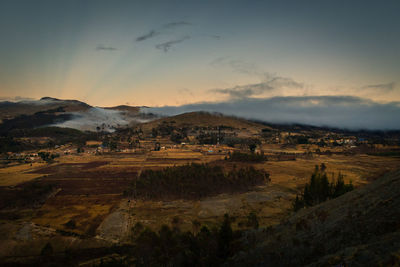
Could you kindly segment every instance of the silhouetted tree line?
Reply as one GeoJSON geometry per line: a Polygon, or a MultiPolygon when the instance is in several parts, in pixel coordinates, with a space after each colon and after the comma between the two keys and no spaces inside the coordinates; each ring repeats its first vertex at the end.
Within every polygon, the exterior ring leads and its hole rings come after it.
{"type": "Polygon", "coordinates": [[[296,211],[302,208],[311,206],[316,205],[329,199],[335,198],[348,192],[353,190],[354,188],[351,182],[347,185],[344,181],[344,176],[339,173],[337,179],[329,183],[326,172],[325,173],[326,168],[325,164],[322,163],[320,167],[316,165],[314,172],[311,176],[309,183],[306,184],[303,191],[300,196],[297,195],[293,203],[293,209],[296,211]]]}
{"type": "MultiPolygon", "coordinates": [[[[244,252],[248,250],[248,239],[244,230],[233,230],[231,225],[235,222],[235,218],[225,214],[223,220],[219,225],[211,227],[203,226],[196,220],[192,221],[193,231],[182,231],[179,226],[179,218],[174,217],[170,226],[166,225],[162,225],[158,231],[145,227],[139,222],[134,225],[131,229],[131,243],[126,243],[120,245],[86,249],[67,249],[64,254],[54,252],[53,246],[50,242],[46,243],[42,248],[40,256],[36,260],[34,266],[76,266],[81,262],[102,257],[99,263],[92,266],[208,266],[225,266],[236,255],[242,251],[244,252]]],[[[248,217],[248,227],[257,228],[258,224],[257,218],[254,213],[250,213],[248,217]]],[[[71,232],[63,232],[64,236],[71,232]]]]}
{"type": "Polygon", "coordinates": [[[265,156],[262,152],[261,154],[257,153],[244,153],[237,151],[232,152],[234,153],[229,153],[225,160],[235,162],[262,162],[267,161],[267,156],[265,156]]]}
{"type": "MultiPolygon", "coordinates": [[[[240,240],[242,233],[241,231],[233,231],[231,226],[232,218],[226,214],[222,223],[218,228],[216,227],[210,229],[203,225],[197,233],[187,232],[181,232],[177,227],[171,228],[164,224],[159,231],[155,232],[148,228],[144,228],[141,232],[136,230],[143,227],[140,225],[136,225],[134,231],[134,241],[135,247],[132,251],[133,265],[138,266],[220,266],[230,257],[242,249],[240,240]]],[[[129,265],[127,261],[125,265],[129,265]]]]}
{"type": "Polygon", "coordinates": [[[226,171],[220,166],[213,166],[206,164],[197,164],[193,163],[188,165],[169,167],[162,170],[146,170],[142,172],[138,178],[125,193],[138,198],[151,199],[175,199],[179,198],[190,199],[196,199],[225,192],[239,192],[249,190],[251,187],[262,184],[269,180],[269,174],[262,170],[258,170],[253,167],[248,167],[226,171]]]}

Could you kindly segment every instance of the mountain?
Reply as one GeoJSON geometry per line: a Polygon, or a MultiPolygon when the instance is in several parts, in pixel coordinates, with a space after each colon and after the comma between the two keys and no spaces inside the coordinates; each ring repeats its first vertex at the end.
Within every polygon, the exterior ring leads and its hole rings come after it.
{"type": "Polygon", "coordinates": [[[76,100],[62,100],[55,98],[48,97],[44,97],[39,100],[27,100],[16,102],[12,102],[8,101],[0,102],[0,120],[8,119],[12,119],[20,115],[32,115],[35,113],[43,111],[61,108],[66,112],[70,112],[83,111],[91,108],[91,106],[83,102],[76,100]]]}
{"type": "Polygon", "coordinates": [[[45,126],[51,126],[66,127],[81,130],[95,131],[99,130],[111,132],[120,127],[125,127],[130,125],[148,121],[153,116],[139,113],[140,108],[125,105],[105,108],[91,106],[83,102],[76,100],[65,100],[49,97],[44,97],[39,100],[28,100],[16,102],[0,102],[0,111],[1,117],[0,132],[5,133],[15,129],[30,129],[45,126]]]}
{"type": "Polygon", "coordinates": [[[247,233],[243,239],[244,243],[251,247],[246,253],[242,253],[234,258],[232,265],[239,266],[369,266],[398,266],[400,262],[400,169],[378,179],[370,184],[314,207],[301,210],[279,225],[275,227],[247,233]]]}

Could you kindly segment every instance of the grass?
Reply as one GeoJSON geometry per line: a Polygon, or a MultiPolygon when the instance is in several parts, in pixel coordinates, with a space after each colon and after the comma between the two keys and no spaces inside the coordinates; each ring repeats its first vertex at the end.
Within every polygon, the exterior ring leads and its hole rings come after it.
{"type": "Polygon", "coordinates": [[[33,163],[32,166],[29,164],[23,164],[15,166],[10,167],[0,168],[0,186],[13,186],[32,180],[41,176],[43,176],[41,174],[29,173],[31,171],[38,168],[47,165],[44,163],[33,163]]]}
{"type": "Polygon", "coordinates": [[[98,226],[101,221],[99,222],[95,219],[99,216],[104,219],[110,212],[114,205],[118,204],[119,198],[110,196],[106,199],[103,195],[102,201],[98,196],[91,197],[81,196],[57,196],[56,198],[48,202],[40,208],[33,220],[34,223],[44,226],[48,225],[53,228],[66,231],[84,235],[92,225],[94,223],[98,226]],[[75,220],[76,227],[72,229],[65,225],[71,220],[75,220]]]}
{"type": "MultiPolygon", "coordinates": [[[[346,183],[351,179],[354,185],[358,186],[369,182],[366,178],[375,176],[380,172],[392,170],[398,167],[400,163],[399,158],[364,155],[345,156],[341,155],[325,156],[321,155],[310,159],[299,159],[295,161],[269,161],[254,165],[258,168],[262,168],[270,173],[271,185],[259,187],[250,192],[234,194],[224,194],[195,201],[137,201],[129,210],[133,222],[139,221],[146,225],[156,229],[163,223],[169,223],[175,215],[182,219],[181,227],[185,230],[192,230],[192,220],[198,219],[202,224],[211,225],[216,222],[227,212],[236,218],[236,222],[244,221],[250,210],[256,212],[261,226],[276,224],[287,215],[297,191],[307,182],[315,165],[325,163],[330,171],[344,174],[346,183]]],[[[111,208],[121,202],[121,196],[116,195],[112,196],[101,194],[96,195],[89,192],[89,196],[81,195],[57,195],[46,202],[35,216],[33,222],[43,225],[49,225],[58,229],[67,230],[64,224],[75,217],[77,228],[77,233],[84,234],[91,225],[99,223],[99,216],[104,219],[109,213],[111,208]]],[[[146,160],[149,155],[130,156],[125,157],[120,154],[96,155],[81,154],[83,155],[62,155],[59,159],[60,163],[87,163],[95,161],[107,161],[108,164],[93,169],[93,171],[122,171],[134,168],[157,168],[185,164],[187,161],[172,161],[165,162],[146,160]]],[[[0,169],[0,186],[16,185],[26,180],[35,179],[43,174],[28,174],[31,171],[42,167],[46,164],[35,164],[31,167],[27,164],[0,169]]],[[[177,149],[166,150],[167,157],[174,158],[193,158],[200,157],[202,163],[223,159],[223,155],[210,155],[193,152],[186,148],[185,150],[177,149]]],[[[156,158],[158,153],[151,152],[156,158]]],[[[298,146],[297,150],[306,149],[298,146]]],[[[241,167],[241,163],[237,163],[237,167],[241,167]]],[[[235,222],[232,227],[238,227],[235,222]]]]}
{"type": "Polygon", "coordinates": [[[400,157],[400,151],[388,151],[386,152],[382,152],[370,153],[368,154],[374,156],[389,157],[400,157]]]}

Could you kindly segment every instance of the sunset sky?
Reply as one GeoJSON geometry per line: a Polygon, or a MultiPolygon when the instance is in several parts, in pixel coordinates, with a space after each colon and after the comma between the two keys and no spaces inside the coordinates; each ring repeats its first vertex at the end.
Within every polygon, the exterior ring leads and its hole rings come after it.
{"type": "MultiPolygon", "coordinates": [[[[98,106],[109,106],[122,104],[156,106],[172,106],[203,102],[221,102],[280,97],[352,96],[380,103],[400,102],[400,1],[165,1],[41,1],[1,0],[0,5],[0,99],[40,98],[46,96],[66,99],[76,99],[98,106]]],[[[318,98],[306,98],[310,101],[318,101],[318,98]]]]}

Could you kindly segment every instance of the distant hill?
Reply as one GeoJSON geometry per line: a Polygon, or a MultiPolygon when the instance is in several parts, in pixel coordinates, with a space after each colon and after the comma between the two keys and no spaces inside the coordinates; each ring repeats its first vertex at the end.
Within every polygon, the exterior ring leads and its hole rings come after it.
{"type": "Polygon", "coordinates": [[[25,129],[30,129],[45,126],[55,126],[71,128],[80,130],[97,131],[99,130],[104,131],[111,132],[120,127],[126,127],[135,124],[148,121],[154,117],[139,113],[140,108],[131,106],[124,105],[104,108],[91,106],[83,102],[76,100],[65,100],[49,97],[44,97],[39,100],[28,100],[16,102],[5,101],[0,103],[0,134],[4,134],[12,130],[25,129]]]}
{"type": "Polygon", "coordinates": [[[117,110],[121,111],[125,111],[134,113],[138,113],[140,111],[140,107],[124,105],[117,105],[119,106],[109,107],[102,107],[105,109],[117,110]]]}
{"type": "Polygon", "coordinates": [[[185,113],[174,116],[159,119],[146,123],[142,124],[142,130],[150,130],[164,123],[172,124],[177,127],[190,127],[194,126],[203,127],[216,127],[221,126],[230,127],[236,129],[245,129],[251,132],[260,132],[261,129],[270,127],[264,125],[239,118],[230,116],[226,116],[218,113],[198,112],[188,112],[190,113],[185,113]]]}
{"type": "Polygon", "coordinates": [[[48,97],[44,97],[39,100],[29,100],[16,102],[12,102],[8,101],[0,102],[0,118],[1,120],[14,118],[20,115],[31,115],[35,113],[49,110],[53,110],[59,108],[63,108],[64,112],[70,112],[83,111],[91,108],[91,106],[83,102],[76,100],[62,100],[55,98],[48,97]]]}
{"type": "Polygon", "coordinates": [[[400,262],[400,170],[386,175],[365,186],[314,207],[301,210],[279,225],[273,228],[260,230],[246,235],[243,241],[252,246],[250,250],[235,257],[231,265],[238,266],[368,266],[399,266],[400,262]]]}

